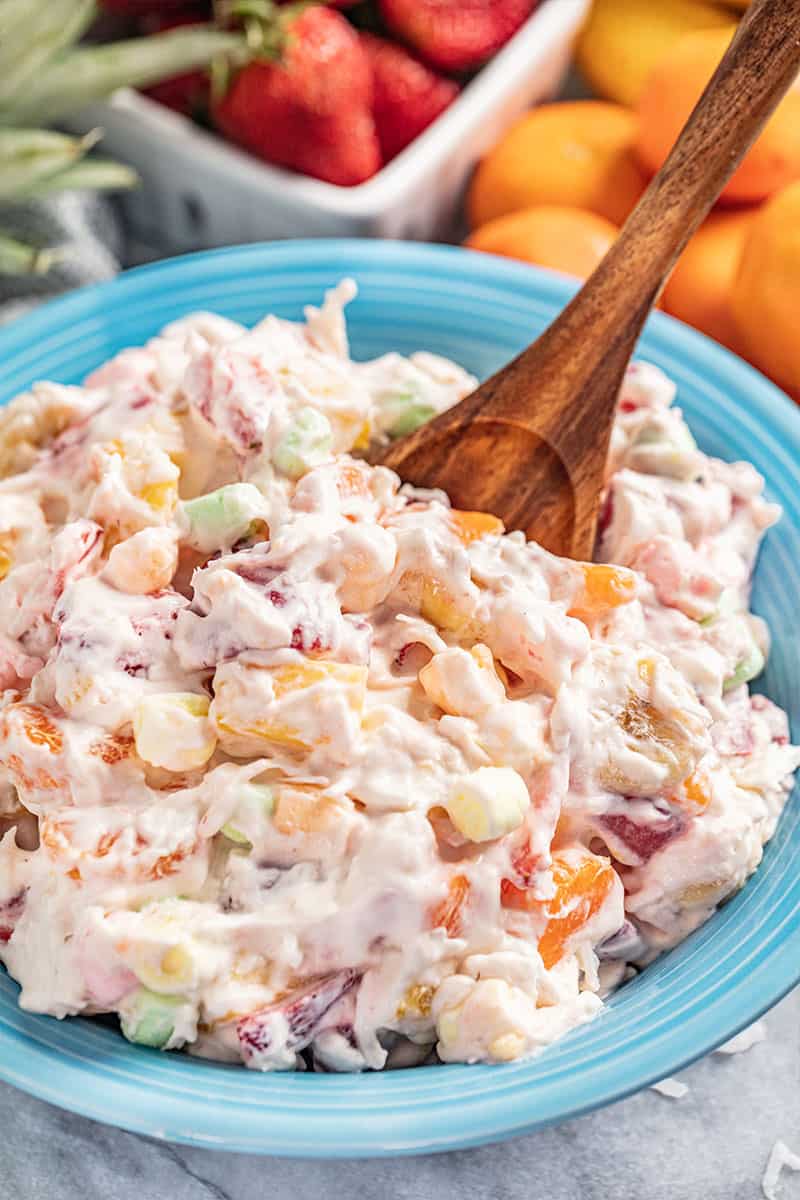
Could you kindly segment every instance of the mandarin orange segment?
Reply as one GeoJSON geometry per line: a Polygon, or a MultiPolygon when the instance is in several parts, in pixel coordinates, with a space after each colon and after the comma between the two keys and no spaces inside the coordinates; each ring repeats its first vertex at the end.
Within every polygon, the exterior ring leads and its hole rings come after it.
{"type": "Polygon", "coordinates": [[[489,535],[500,535],[504,533],[505,527],[500,519],[491,514],[483,512],[452,509],[449,513],[449,521],[455,532],[464,545],[468,545],[474,541],[489,535]]]}
{"type": "Polygon", "coordinates": [[[354,497],[366,499],[370,497],[369,480],[366,470],[354,465],[343,464],[338,468],[337,477],[337,489],[341,498],[354,497]]]}
{"type": "Polygon", "coordinates": [[[691,806],[701,810],[706,808],[712,799],[712,791],[711,782],[705,771],[696,770],[682,782],[682,793],[671,797],[672,801],[679,805],[684,805],[684,798],[690,802],[691,806]]]}
{"type": "Polygon", "coordinates": [[[532,889],[519,887],[510,880],[504,877],[501,881],[501,904],[505,908],[517,911],[533,912],[542,910],[542,902],[536,895],[532,889]]]}
{"type": "Polygon", "coordinates": [[[605,564],[581,563],[580,565],[583,575],[582,587],[574,601],[568,615],[581,618],[593,617],[609,611],[633,600],[636,594],[636,577],[630,570],[605,564]]]}
{"type": "Polygon", "coordinates": [[[578,865],[556,856],[553,860],[553,877],[557,895],[547,904],[548,922],[538,944],[539,952],[546,970],[552,968],[565,954],[569,941],[601,908],[614,886],[615,873],[608,860],[588,854],[578,865]]]}
{"type": "Polygon", "coordinates": [[[59,754],[63,749],[63,736],[60,729],[49,716],[43,706],[32,704],[19,704],[12,707],[8,710],[17,714],[21,719],[24,732],[29,741],[34,745],[46,747],[50,753],[59,754]]]}
{"type": "Polygon", "coordinates": [[[314,788],[280,788],[273,815],[273,824],[280,833],[289,836],[301,833],[306,834],[321,833],[331,828],[344,811],[343,805],[334,798],[314,788]]]}
{"type": "Polygon", "coordinates": [[[470,888],[470,883],[467,877],[459,874],[452,877],[449,883],[447,893],[443,900],[433,908],[430,918],[432,928],[444,928],[450,938],[460,937],[463,927],[463,909],[468,899],[470,888]]]}

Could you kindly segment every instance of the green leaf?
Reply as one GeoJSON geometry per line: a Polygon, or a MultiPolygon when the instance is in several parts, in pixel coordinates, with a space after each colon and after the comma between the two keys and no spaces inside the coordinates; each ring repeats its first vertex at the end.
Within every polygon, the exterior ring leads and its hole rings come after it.
{"type": "Polygon", "coordinates": [[[37,131],[12,130],[0,135],[0,200],[35,192],[42,182],[75,164],[96,142],[99,136],[98,131],[93,131],[82,138],[77,138],[37,131]],[[2,153],[4,141],[6,153],[2,153]]]}
{"type": "Polygon", "coordinates": [[[76,164],[43,181],[35,189],[35,195],[40,196],[70,190],[112,191],[129,189],[138,185],[139,177],[133,169],[123,164],[111,160],[92,158],[76,164]]]}
{"type": "Polygon", "coordinates": [[[65,150],[75,145],[77,140],[74,136],[50,130],[26,128],[0,128],[0,163],[5,165],[10,159],[23,158],[41,153],[65,150]]]}
{"type": "Polygon", "coordinates": [[[103,45],[82,47],[61,54],[0,112],[0,124],[9,125],[27,124],[45,125],[55,121],[67,114],[106,97],[117,88],[124,86],[143,87],[179,73],[207,66],[216,55],[244,53],[246,45],[240,35],[218,31],[212,27],[194,27],[170,31],[150,37],[103,45]]]}
{"type": "Polygon", "coordinates": [[[90,26],[96,14],[95,0],[47,0],[41,2],[23,4],[24,18],[20,20],[19,12],[15,9],[12,20],[0,27],[0,108],[10,101],[36,77],[56,54],[76,43],[90,26]]]}
{"type": "Polygon", "coordinates": [[[47,273],[55,261],[60,257],[58,253],[25,244],[0,234],[0,274],[11,275],[41,275],[47,273]]]}

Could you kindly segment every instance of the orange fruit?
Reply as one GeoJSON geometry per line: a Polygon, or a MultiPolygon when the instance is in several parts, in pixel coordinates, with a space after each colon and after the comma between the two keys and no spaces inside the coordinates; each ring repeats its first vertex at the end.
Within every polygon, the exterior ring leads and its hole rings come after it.
{"type": "MultiPolygon", "coordinates": [[[[653,174],[662,164],[728,46],[733,34],[732,28],[696,31],[685,36],[663,56],[650,75],[637,107],[640,120],[636,149],[642,165],[653,174]]],[[[782,100],[722,193],[721,199],[734,202],[758,202],[800,177],[800,90],[793,88],[782,100]]]]}
{"type": "Polygon", "coordinates": [[[732,12],[706,0],[593,0],[576,45],[577,66],[594,93],[632,107],[637,103],[650,72],[669,47],[692,30],[723,26],[730,28],[735,16],[732,12]]]}
{"type": "Polygon", "coordinates": [[[608,860],[588,853],[578,865],[554,855],[552,871],[556,892],[555,897],[547,903],[548,921],[538,943],[538,950],[545,968],[549,970],[565,955],[570,940],[602,907],[614,887],[615,873],[608,860]]]}
{"type": "Polygon", "coordinates": [[[800,333],[798,329],[798,312],[800,308],[800,181],[788,187],[772,198],[755,216],[745,242],[738,270],[731,293],[731,309],[746,357],[796,398],[800,400],[800,333]]]}
{"type": "Polygon", "coordinates": [[[588,277],[617,237],[618,229],[606,219],[586,210],[562,206],[540,206],[522,210],[490,221],[473,232],[464,243],[470,248],[524,261],[582,278],[588,277]]]}
{"type": "Polygon", "coordinates": [[[746,238],[758,210],[757,208],[712,213],[689,241],[665,287],[661,305],[669,313],[732,349],[736,350],[739,342],[730,305],[730,296],[746,238]]]}
{"type": "Polygon", "coordinates": [[[637,125],[635,114],[619,105],[597,100],[582,100],[541,105],[517,120],[478,166],[468,193],[467,210],[471,229],[506,214],[536,205],[566,205],[590,210],[619,225],[623,222],[643,191],[645,180],[634,153],[637,125]]]}

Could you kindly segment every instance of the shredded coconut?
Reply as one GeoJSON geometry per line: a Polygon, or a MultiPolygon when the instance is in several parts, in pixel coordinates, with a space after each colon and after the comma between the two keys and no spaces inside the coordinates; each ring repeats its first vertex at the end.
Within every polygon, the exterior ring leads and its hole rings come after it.
{"type": "Polygon", "coordinates": [[[766,1040],[767,1032],[765,1023],[760,1020],[754,1023],[717,1048],[714,1053],[726,1055],[733,1055],[745,1052],[754,1046],[766,1040]]]}
{"type": "Polygon", "coordinates": [[[800,1155],[794,1153],[783,1141],[777,1140],[773,1147],[762,1180],[762,1192],[766,1200],[779,1200],[779,1192],[778,1188],[780,1175],[783,1167],[787,1167],[793,1171],[800,1171],[800,1155]]]}
{"type": "Polygon", "coordinates": [[[666,1078],[651,1085],[651,1090],[654,1090],[660,1094],[671,1099],[679,1100],[686,1096],[690,1090],[686,1084],[670,1077],[666,1078]]]}

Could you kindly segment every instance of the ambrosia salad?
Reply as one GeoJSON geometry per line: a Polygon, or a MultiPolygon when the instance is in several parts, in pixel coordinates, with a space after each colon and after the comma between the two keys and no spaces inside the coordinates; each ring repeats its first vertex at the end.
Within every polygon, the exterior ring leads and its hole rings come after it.
{"type": "Polygon", "coordinates": [[[444,495],[410,489],[362,455],[456,402],[475,382],[461,369],[429,353],[350,361],[342,310],[355,288],[346,281],[299,325],[268,317],[252,331],[206,313],[172,324],[144,348],[125,350],[76,388],[42,383],[0,413],[0,959],[20,985],[23,1008],[55,1015],[115,1013],[130,1041],[271,1069],[356,1070],[439,1060],[499,1062],[530,1054],[599,1012],[602,994],[703,922],[754,870],[783,806],[800,753],[789,744],[785,714],[746,685],[764,666],[768,631],[747,605],[758,540],[778,516],[752,467],[709,459],[696,448],[660,370],[634,363],[621,393],[595,564],[558,559],[485,514],[453,511],[444,495]]]}

